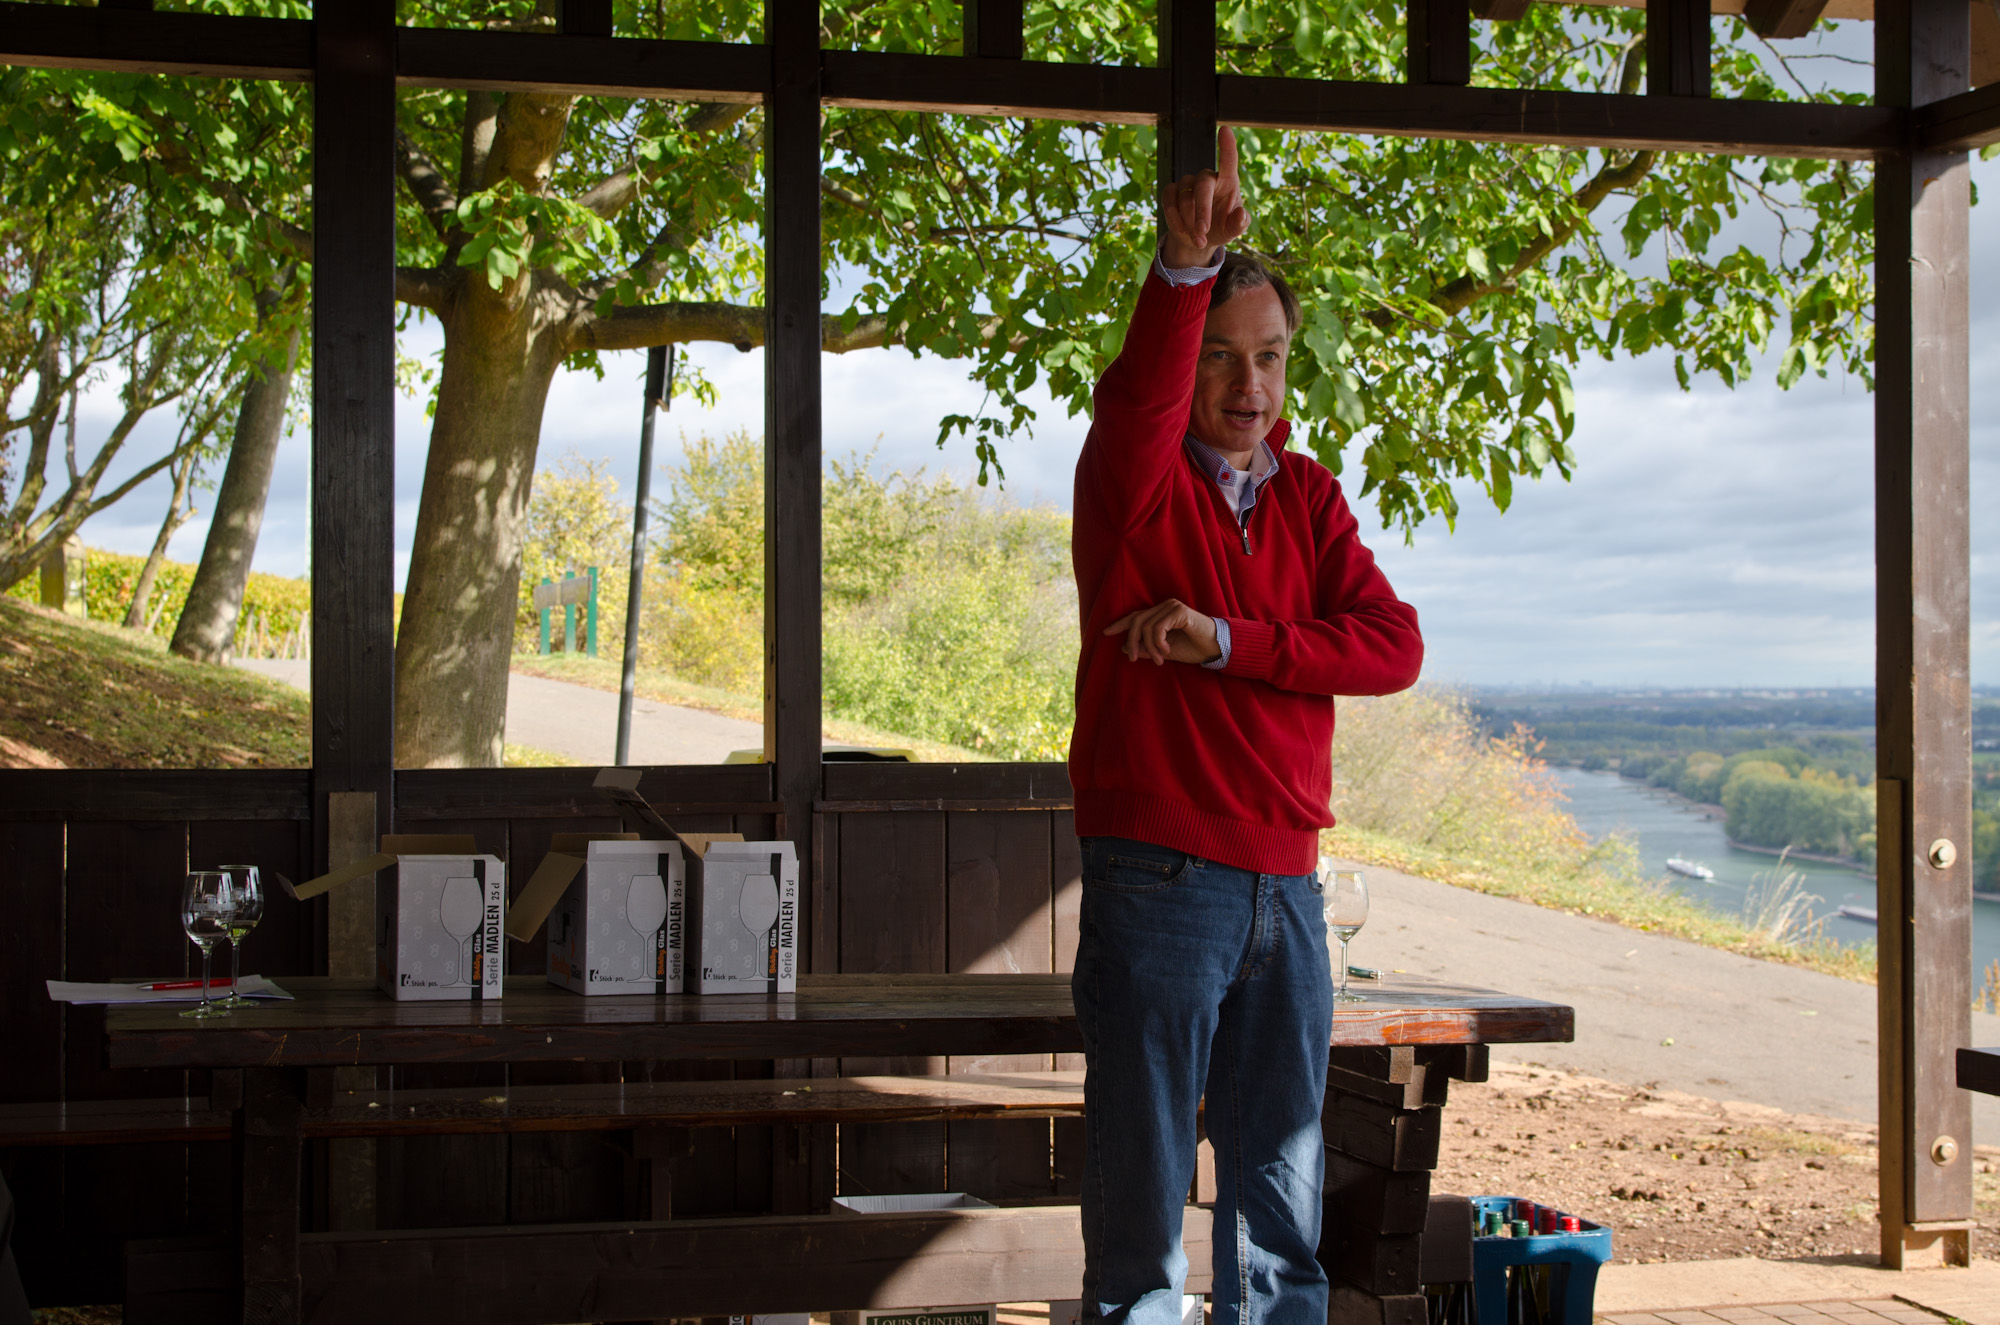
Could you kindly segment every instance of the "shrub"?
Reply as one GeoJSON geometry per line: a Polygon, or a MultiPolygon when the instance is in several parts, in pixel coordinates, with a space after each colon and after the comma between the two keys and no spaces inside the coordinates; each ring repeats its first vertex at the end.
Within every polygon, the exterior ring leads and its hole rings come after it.
{"type": "MultiPolygon", "coordinates": [[[[232,651],[241,656],[262,656],[291,636],[310,612],[310,581],[252,572],[248,578],[232,651]]],[[[85,602],[88,619],[116,624],[123,622],[146,558],[98,549],[86,549],[85,602]]],[[[168,560],[158,570],[148,608],[147,633],[171,639],[196,571],[195,564],[168,560]]],[[[39,601],[39,576],[31,575],[8,590],[9,595],[33,602],[39,601]]]]}

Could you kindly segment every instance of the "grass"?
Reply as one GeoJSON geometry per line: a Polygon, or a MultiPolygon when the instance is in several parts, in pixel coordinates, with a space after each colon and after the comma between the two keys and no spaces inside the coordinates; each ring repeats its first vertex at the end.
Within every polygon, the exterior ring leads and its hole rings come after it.
{"type": "Polygon", "coordinates": [[[189,662],[169,653],[162,638],[0,597],[0,767],[156,768],[303,767],[310,763],[310,704],[307,695],[247,671],[189,662]]]}
{"type": "Polygon", "coordinates": [[[1647,879],[1612,862],[1566,874],[1504,860],[1475,859],[1361,828],[1344,826],[1326,832],[1321,848],[1330,854],[1477,891],[1510,898],[1759,958],[1793,964],[1865,983],[1875,982],[1875,954],[1872,947],[1846,947],[1820,936],[1789,943],[1758,935],[1740,920],[1689,901],[1658,881],[1647,879]]]}
{"type": "MultiPolygon", "coordinates": [[[[640,697],[677,706],[694,708],[745,721],[761,723],[764,717],[761,701],[755,697],[686,682],[659,670],[641,667],[635,676],[635,691],[640,697]]],[[[847,745],[909,749],[920,763],[993,762],[993,756],[966,747],[925,740],[844,720],[824,718],[821,725],[823,738],[847,745]]],[[[514,672],[614,692],[620,689],[620,662],[616,657],[515,654],[511,665],[514,672]]]]}

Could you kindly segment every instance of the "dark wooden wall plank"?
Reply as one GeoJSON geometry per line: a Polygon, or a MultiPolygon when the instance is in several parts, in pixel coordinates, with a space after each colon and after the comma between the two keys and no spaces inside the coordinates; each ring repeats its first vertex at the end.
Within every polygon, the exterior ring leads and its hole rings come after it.
{"type": "MultiPolygon", "coordinates": [[[[599,770],[586,767],[530,768],[401,770],[396,780],[396,809],[399,820],[466,817],[527,818],[601,817],[608,802],[591,786],[599,770]]],[[[671,817],[679,805],[710,809],[772,802],[772,770],[766,765],[668,765],[643,768],[639,791],[671,817]]]]}
{"type": "MultiPolygon", "coordinates": [[[[180,922],[180,897],[187,867],[187,829],[185,823],[97,824],[71,835],[64,881],[63,965],[68,979],[88,981],[151,976],[199,975],[199,951],[186,937],[180,922]]],[[[66,1008],[66,1099],[167,1097],[182,1094],[188,1077],[177,1070],[112,1071],[104,1066],[103,1008],[99,1007],[66,1008]]]]}
{"type": "MultiPolygon", "coordinates": [[[[948,968],[945,815],[937,813],[844,815],[840,828],[841,952],[843,973],[944,973],[948,968]]],[[[944,1122],[854,1126],[840,1128],[840,1189],[843,1194],[942,1191],[946,1174],[944,1122]]],[[[848,1075],[945,1071],[943,1057],[845,1059],[841,1069],[848,1075]]]]}
{"type": "Polygon", "coordinates": [[[99,821],[234,819],[309,819],[309,770],[7,770],[0,770],[0,820],[99,821]]]}
{"type": "MultiPolygon", "coordinates": [[[[1053,968],[1050,814],[1027,812],[961,812],[947,815],[947,917],[949,970],[959,973],[1045,973],[1053,968]]],[[[948,1173],[953,1188],[998,1201],[1051,1195],[1049,1124],[1045,1121],[951,1123],[948,1128],[948,1173]]],[[[1049,1054],[950,1058],[949,1072],[998,1073],[1046,1070],[1053,1064],[1049,1054]]]]}
{"type": "Polygon", "coordinates": [[[825,765],[825,799],[830,802],[909,802],[914,809],[922,801],[1071,801],[1073,794],[1064,763],[929,764],[884,762],[880,763],[837,763],[825,765]]]}
{"type": "Polygon", "coordinates": [[[64,826],[58,823],[0,824],[0,895],[9,900],[4,971],[0,971],[0,1008],[5,1008],[7,1070],[0,1074],[0,1102],[44,1101],[62,1098],[63,1006],[50,1000],[44,981],[63,978],[65,951],[63,914],[64,826]]]}

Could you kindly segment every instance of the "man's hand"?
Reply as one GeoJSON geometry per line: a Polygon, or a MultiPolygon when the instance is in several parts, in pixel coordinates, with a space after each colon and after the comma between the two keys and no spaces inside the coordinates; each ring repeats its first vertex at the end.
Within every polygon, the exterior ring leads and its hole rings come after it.
{"type": "Polygon", "coordinates": [[[1145,656],[1159,665],[1168,661],[1205,665],[1221,655],[1214,618],[1198,612],[1176,599],[1168,599],[1151,608],[1129,613],[1103,630],[1105,635],[1126,634],[1122,651],[1128,659],[1136,661],[1145,656]]]}
{"type": "Polygon", "coordinates": [[[1237,150],[1232,130],[1225,126],[1218,131],[1218,169],[1189,174],[1161,189],[1160,204],[1167,231],[1161,257],[1169,268],[1203,267],[1209,265],[1215,249],[1246,233],[1249,223],[1239,184],[1237,150]]]}

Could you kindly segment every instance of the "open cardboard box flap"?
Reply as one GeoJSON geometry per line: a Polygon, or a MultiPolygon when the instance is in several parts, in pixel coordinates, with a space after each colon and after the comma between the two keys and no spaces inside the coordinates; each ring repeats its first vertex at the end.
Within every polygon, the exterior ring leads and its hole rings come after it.
{"type": "Polygon", "coordinates": [[[636,832],[600,832],[596,833],[561,833],[552,835],[551,848],[525,887],[509,906],[504,932],[516,941],[527,942],[539,930],[574,878],[585,867],[589,844],[594,841],[641,841],[636,832]]]}
{"type": "Polygon", "coordinates": [[[657,840],[678,839],[688,851],[698,858],[704,857],[709,846],[716,842],[745,840],[741,833],[681,833],[671,827],[636,789],[643,770],[630,767],[609,767],[600,770],[593,782],[594,788],[618,805],[629,818],[638,820],[651,830],[657,840]]]}
{"type": "Polygon", "coordinates": [[[393,834],[383,836],[377,853],[297,885],[279,875],[280,881],[295,900],[309,899],[359,879],[370,876],[408,856],[435,855],[460,855],[471,856],[481,854],[473,836],[469,834],[393,834]]]}

